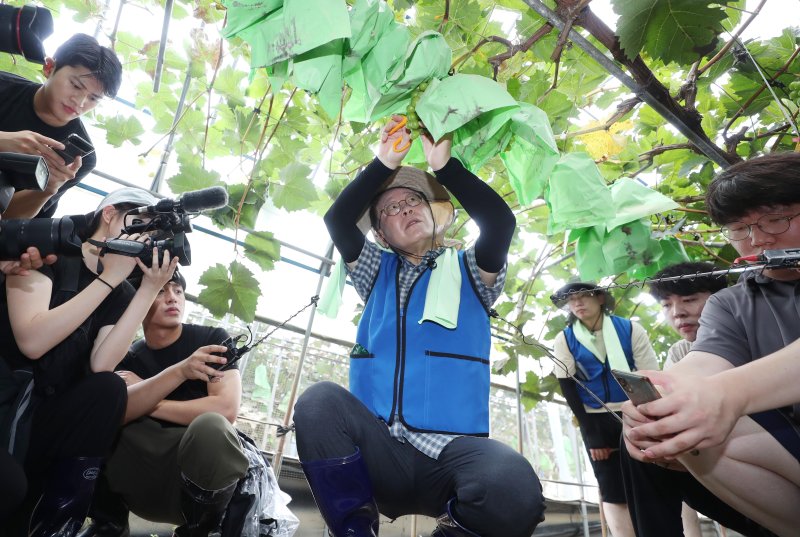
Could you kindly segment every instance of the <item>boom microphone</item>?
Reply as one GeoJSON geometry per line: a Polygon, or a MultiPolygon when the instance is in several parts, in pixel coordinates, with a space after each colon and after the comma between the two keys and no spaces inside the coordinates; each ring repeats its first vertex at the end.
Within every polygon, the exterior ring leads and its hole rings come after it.
{"type": "Polygon", "coordinates": [[[228,199],[227,191],[222,187],[217,186],[188,192],[175,199],[166,198],[159,201],[154,205],[142,207],[129,211],[129,214],[145,214],[178,212],[191,213],[201,212],[205,210],[221,208],[227,205],[228,199]]]}

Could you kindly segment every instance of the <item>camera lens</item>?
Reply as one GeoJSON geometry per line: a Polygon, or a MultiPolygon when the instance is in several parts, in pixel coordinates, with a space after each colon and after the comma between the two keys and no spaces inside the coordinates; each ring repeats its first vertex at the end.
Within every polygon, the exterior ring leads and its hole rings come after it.
{"type": "Polygon", "coordinates": [[[67,217],[58,219],[6,220],[0,221],[0,260],[17,260],[30,247],[36,247],[43,256],[51,254],[79,256],[81,252],[81,241],[76,235],[73,221],[67,217]]]}
{"type": "Polygon", "coordinates": [[[36,7],[28,5],[21,7],[16,7],[8,5],[0,5],[0,51],[12,54],[21,54],[29,61],[43,64],[45,56],[42,41],[53,33],[53,18],[49,10],[43,7],[36,7]]]}

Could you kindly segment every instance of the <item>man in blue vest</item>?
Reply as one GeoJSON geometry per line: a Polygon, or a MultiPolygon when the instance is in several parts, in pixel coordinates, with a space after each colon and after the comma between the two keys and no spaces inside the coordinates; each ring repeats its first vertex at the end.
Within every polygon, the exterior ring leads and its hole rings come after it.
{"type": "Polygon", "coordinates": [[[503,200],[450,154],[452,141],[422,138],[426,158],[436,177],[400,164],[408,151],[410,131],[396,127],[402,118],[394,115],[382,132],[378,157],[341,193],[324,218],[355,287],[365,304],[350,362],[350,391],[327,381],[313,385],[299,398],[295,410],[298,453],[319,509],[334,537],[378,535],[378,512],[391,518],[414,513],[437,517],[435,536],[529,537],[542,519],[544,506],[540,483],[527,459],[507,446],[489,438],[490,337],[488,311],[503,288],[508,250],[515,228],[515,217],[503,200]],[[479,226],[481,234],[474,246],[458,252],[442,235],[455,216],[448,188],[479,226]],[[379,245],[364,238],[370,227],[379,245]]]}
{"type": "Polygon", "coordinates": [[[611,314],[614,307],[613,297],[605,290],[587,282],[572,282],[559,289],[551,298],[556,307],[566,307],[569,311],[568,327],[554,341],[554,355],[558,361],[555,371],[564,396],[575,415],[599,485],[602,504],[612,534],[616,537],[634,537],[634,532],[627,506],[620,464],[619,448],[622,424],[609,410],[618,412],[627,396],[611,374],[611,370],[634,371],[638,369],[658,369],[658,362],[645,331],[638,323],[611,314]],[[572,380],[573,376],[582,382],[583,388],[572,380]]]}

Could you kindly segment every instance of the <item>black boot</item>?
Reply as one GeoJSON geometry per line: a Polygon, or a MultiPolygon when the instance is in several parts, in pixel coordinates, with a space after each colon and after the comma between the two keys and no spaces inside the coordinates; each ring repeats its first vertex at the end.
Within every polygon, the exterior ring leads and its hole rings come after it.
{"type": "Polygon", "coordinates": [[[235,491],[238,481],[224,488],[217,490],[205,490],[189,480],[186,476],[182,475],[183,485],[181,493],[181,510],[184,517],[185,523],[175,528],[173,537],[207,537],[210,533],[218,530],[228,505],[235,491]]]}
{"type": "Polygon", "coordinates": [[[130,533],[129,526],[129,510],[121,495],[114,493],[110,488],[105,475],[101,474],[97,481],[92,503],[88,515],[93,521],[77,534],[77,537],[129,537],[130,533]]]}
{"type": "Polygon", "coordinates": [[[357,447],[356,452],[348,457],[322,460],[301,463],[317,505],[333,537],[378,537],[379,515],[372,491],[367,469],[357,447]]]}
{"type": "Polygon", "coordinates": [[[54,464],[47,475],[43,492],[31,515],[28,537],[74,537],[84,522],[90,505],[102,458],[95,457],[91,458],[80,457],[61,460],[54,464]]]}
{"type": "Polygon", "coordinates": [[[437,526],[430,537],[481,537],[477,534],[470,531],[458,522],[453,516],[453,506],[455,497],[447,502],[445,513],[436,518],[437,526]]]}

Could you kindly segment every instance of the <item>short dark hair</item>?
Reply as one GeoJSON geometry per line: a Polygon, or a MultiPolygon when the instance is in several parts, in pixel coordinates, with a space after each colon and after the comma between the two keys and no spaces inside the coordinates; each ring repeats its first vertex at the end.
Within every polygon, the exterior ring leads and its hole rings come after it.
{"type": "Polygon", "coordinates": [[[412,191],[418,194],[426,203],[430,204],[427,196],[422,191],[406,186],[397,186],[383,190],[374,196],[370,202],[369,209],[370,224],[372,228],[377,230],[380,229],[380,212],[376,206],[378,201],[383,194],[392,190],[401,188],[412,191]]]}
{"type": "MultiPolygon", "coordinates": [[[[171,283],[174,283],[180,286],[185,293],[186,289],[186,281],[176,266],[176,269],[171,278],[164,286],[165,287],[171,283]]],[[[139,268],[137,267],[131,275],[129,276],[128,281],[134,288],[138,290],[143,280],[143,274],[139,268]]]]}
{"type": "Polygon", "coordinates": [[[654,279],[682,276],[687,276],[681,279],[662,282],[653,282],[649,284],[650,294],[659,301],[672,294],[682,296],[686,296],[701,292],[708,292],[712,294],[728,286],[726,275],[714,276],[705,276],[691,277],[691,275],[715,271],[719,268],[708,262],[683,262],[666,267],[654,275],[654,279]]]}
{"type": "Polygon", "coordinates": [[[177,266],[170,281],[175,283],[179,285],[185,292],[186,289],[186,281],[185,279],[178,269],[177,266]]]}
{"type": "Polygon", "coordinates": [[[706,197],[706,207],[713,221],[722,225],[738,220],[754,209],[800,203],[800,152],[783,152],[761,156],[737,163],[718,174],[709,185],[706,197]]]}
{"type": "Polygon", "coordinates": [[[115,97],[121,84],[122,67],[120,62],[113,50],[100,45],[96,39],[86,34],[79,33],[72,36],[57,49],[53,57],[55,64],[55,71],[66,66],[87,68],[103,87],[104,94],[111,98],[115,97]]]}

